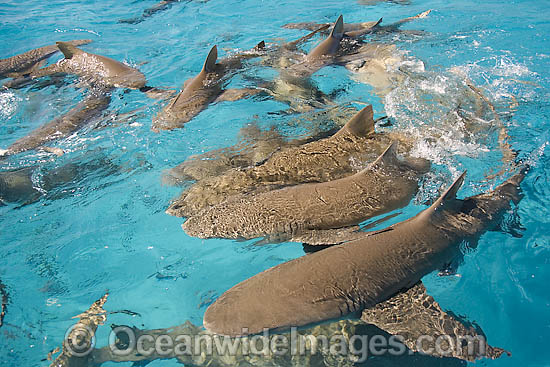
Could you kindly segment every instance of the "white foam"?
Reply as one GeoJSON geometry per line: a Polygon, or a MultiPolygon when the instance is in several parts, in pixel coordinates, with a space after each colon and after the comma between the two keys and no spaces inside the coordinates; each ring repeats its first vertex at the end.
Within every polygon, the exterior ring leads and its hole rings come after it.
{"type": "Polygon", "coordinates": [[[14,93],[7,91],[9,92],[4,92],[0,93],[0,116],[9,119],[13,115],[17,108],[18,104],[21,100],[21,99],[17,97],[14,93]]]}

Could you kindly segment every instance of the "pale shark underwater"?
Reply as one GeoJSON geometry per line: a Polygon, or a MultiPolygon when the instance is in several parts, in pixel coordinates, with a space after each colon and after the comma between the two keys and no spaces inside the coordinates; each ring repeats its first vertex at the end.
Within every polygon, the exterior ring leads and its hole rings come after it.
{"type": "Polygon", "coordinates": [[[97,301],[85,312],[77,316],[78,321],[64,341],[61,348],[57,347],[49,353],[47,359],[51,361],[54,355],[58,355],[50,366],[55,367],[97,367],[109,362],[139,362],[144,363],[160,359],[176,359],[187,366],[201,367],[206,366],[231,367],[236,366],[279,367],[287,366],[300,367],[352,367],[368,359],[368,365],[398,366],[413,361],[423,366],[453,367],[464,366],[458,359],[448,358],[444,360],[408,350],[400,344],[396,345],[397,350],[404,351],[403,355],[391,355],[387,354],[378,357],[369,355],[368,350],[354,349],[333,350],[331,346],[323,347],[307,342],[312,337],[340,342],[351,346],[354,339],[367,340],[384,332],[374,326],[367,324],[360,320],[346,320],[318,325],[312,328],[297,330],[294,334],[290,333],[282,334],[288,339],[295,338],[303,347],[301,353],[293,353],[290,349],[273,351],[269,348],[263,348],[263,341],[252,338],[225,338],[211,333],[188,321],[180,325],[162,329],[147,330],[121,325],[111,325],[111,328],[121,327],[121,332],[116,333],[110,345],[98,349],[92,344],[98,327],[105,323],[108,314],[118,312],[107,312],[103,308],[107,295],[97,301]],[[131,341],[124,330],[131,332],[138,341],[151,336],[155,340],[168,337],[185,347],[184,353],[179,349],[161,351],[154,349],[154,342],[145,341],[142,347],[147,353],[132,348],[131,341]],[[83,349],[93,347],[89,353],[73,354],[74,348],[71,338],[75,338],[83,349]],[[209,346],[209,340],[213,340],[214,346],[226,343],[235,346],[234,350],[209,346]],[[250,353],[250,346],[255,344],[261,355],[250,353]]]}
{"type": "Polygon", "coordinates": [[[5,150],[0,150],[0,157],[5,156],[12,155],[34,149],[40,148],[47,149],[46,144],[53,141],[67,136],[76,131],[94,119],[100,116],[105,109],[109,106],[111,99],[110,91],[101,89],[91,89],[83,100],[65,114],[37,128],[25,136],[17,140],[13,143],[5,150]]]}
{"type": "MultiPolygon", "coordinates": [[[[403,336],[405,344],[414,350],[417,339],[422,335],[448,335],[452,337],[476,337],[481,333],[442,311],[438,304],[425,291],[420,279],[433,271],[441,268],[461,254],[460,245],[463,241],[474,241],[487,231],[495,229],[505,212],[510,209],[510,202],[518,203],[522,197],[520,187],[526,173],[524,169],[491,191],[461,200],[455,196],[463,182],[464,172],[434,204],[414,217],[379,231],[365,233],[363,238],[328,248],[276,266],[238,284],[221,295],[204,313],[204,327],[210,332],[223,335],[236,336],[261,333],[264,329],[280,331],[346,317],[362,312],[361,320],[373,324],[390,333],[403,336]]],[[[452,349],[452,356],[467,360],[474,360],[482,357],[497,358],[505,351],[482,342],[471,351],[461,344],[452,349]]]]}

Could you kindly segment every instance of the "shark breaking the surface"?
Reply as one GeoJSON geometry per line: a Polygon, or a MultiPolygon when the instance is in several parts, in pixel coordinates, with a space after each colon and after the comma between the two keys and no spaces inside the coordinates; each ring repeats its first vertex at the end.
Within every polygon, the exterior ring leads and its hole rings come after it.
{"type": "Polygon", "coordinates": [[[372,162],[384,151],[393,140],[398,140],[404,152],[409,149],[409,143],[406,138],[396,133],[375,133],[372,106],[369,105],[358,112],[335,134],[326,138],[293,147],[287,147],[275,152],[261,164],[245,169],[231,169],[222,175],[200,180],[193,185],[169,206],[167,213],[175,216],[188,217],[196,214],[201,210],[213,205],[220,203],[234,195],[243,193],[263,191],[270,189],[305,183],[324,182],[342,178],[358,171],[363,162],[372,162]]]}
{"type": "MultiPolygon", "coordinates": [[[[421,335],[476,337],[481,333],[442,310],[433,299],[426,294],[420,278],[440,268],[461,254],[459,245],[464,241],[474,241],[487,231],[495,229],[512,202],[518,203],[521,198],[520,185],[526,174],[526,168],[491,191],[461,200],[455,196],[463,182],[464,172],[434,204],[414,217],[379,231],[365,233],[363,238],[328,248],[276,266],[240,283],[224,293],[207,309],[204,318],[204,326],[208,331],[222,335],[239,336],[257,334],[266,329],[280,331],[346,317],[361,311],[363,321],[374,324],[390,333],[401,335],[407,345],[413,346],[421,335]]],[[[506,351],[487,345],[484,339],[476,348],[470,349],[461,344],[452,345],[452,356],[467,360],[473,360],[483,357],[496,358],[506,351]]]]}
{"type": "Polygon", "coordinates": [[[176,95],[153,119],[152,130],[156,132],[163,130],[170,130],[181,127],[195,117],[211,103],[218,101],[231,101],[240,99],[259,92],[259,90],[247,89],[231,89],[223,90],[231,73],[242,67],[242,60],[249,58],[259,56],[266,44],[262,41],[252,49],[235,55],[218,60],[218,54],[216,45],[211,48],[200,73],[193,78],[186,81],[181,92],[176,95]]]}
{"type": "MultiPolygon", "coordinates": [[[[30,73],[37,68],[46,61],[45,60],[60,50],[56,45],[48,45],[35,49],[4,59],[0,59],[0,77],[11,77],[16,78],[30,73]]],[[[92,40],[86,39],[81,40],[75,40],[67,41],[65,42],[73,46],[78,46],[87,44],[92,42],[92,40]]]]}
{"type": "Polygon", "coordinates": [[[430,166],[429,161],[410,159],[399,160],[396,155],[396,143],[392,143],[378,159],[363,170],[353,175],[337,180],[320,183],[303,184],[257,194],[236,196],[224,202],[206,209],[189,218],[182,226],[187,234],[201,238],[217,237],[239,239],[248,239],[261,237],[283,239],[292,239],[296,235],[300,236],[314,230],[329,230],[353,226],[369,218],[406,206],[418,189],[418,181],[420,176],[428,171],[430,166]]]}

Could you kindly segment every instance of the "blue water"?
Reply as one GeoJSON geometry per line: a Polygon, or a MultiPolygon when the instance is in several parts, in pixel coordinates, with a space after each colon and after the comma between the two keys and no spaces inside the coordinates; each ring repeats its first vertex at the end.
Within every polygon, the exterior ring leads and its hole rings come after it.
{"type": "MultiPolygon", "coordinates": [[[[512,351],[512,356],[476,364],[492,366],[550,366],[550,297],[547,290],[550,277],[550,102],[550,30],[548,1],[462,1],[416,0],[406,5],[382,2],[367,6],[351,1],[276,1],[243,0],[178,3],[139,24],[120,24],[116,20],[137,16],[155,1],[7,0],[0,3],[0,59],[63,39],[91,38],[93,42],[83,48],[137,66],[147,77],[149,85],[177,89],[200,69],[209,48],[217,43],[221,56],[234,49],[248,49],[263,39],[270,42],[300,38],[306,32],[279,28],[287,22],[332,21],[342,12],[347,23],[383,19],[386,24],[433,8],[429,17],[404,25],[403,30],[422,30],[388,35],[383,41],[394,43],[407,59],[410,77],[381,100],[342,67],[325,67],[312,78],[323,91],[346,90],[337,96],[337,103],[373,103],[376,115],[389,114],[396,126],[422,138],[435,131],[443,137],[430,146],[418,144],[416,154],[433,158],[439,172],[395,222],[421,211],[423,199],[435,196],[437,189],[459,171],[469,169],[467,183],[460,192],[461,197],[491,188],[500,179],[484,182],[485,171],[498,166],[500,158],[494,135],[466,137],[441,122],[456,105],[456,83],[456,69],[480,86],[497,108],[508,131],[511,146],[534,165],[522,186],[525,196],[516,211],[523,229],[521,238],[500,231],[484,234],[476,250],[468,252],[456,276],[440,277],[431,274],[424,280],[429,291],[443,307],[480,324],[491,344],[512,351]]],[[[263,98],[213,105],[179,130],[157,134],[150,131],[151,119],[162,104],[136,91],[116,90],[109,111],[97,127],[90,127],[54,144],[68,152],[61,158],[31,151],[0,162],[0,170],[39,164],[39,175],[69,162],[109,162],[42,196],[38,202],[20,207],[15,203],[0,208],[0,279],[8,288],[10,300],[4,326],[0,330],[0,360],[4,366],[47,366],[49,361],[41,361],[61,340],[72,319],[109,289],[108,311],[128,309],[141,316],[109,315],[108,323],[128,323],[144,328],[162,328],[190,321],[199,325],[208,303],[233,285],[269,267],[302,255],[302,246],[291,243],[263,246],[225,240],[201,240],[188,237],[180,228],[182,220],[163,213],[169,203],[182,189],[161,185],[161,172],[178,164],[189,156],[236,143],[238,130],[255,119],[266,125],[282,125],[294,117],[269,113],[287,109],[284,104],[263,98]]],[[[72,84],[0,92],[0,148],[4,148],[33,129],[70,109],[85,92],[72,84]]],[[[248,73],[267,74],[264,66],[254,66],[248,73]]],[[[246,79],[236,77],[231,86],[246,86],[246,79]]],[[[172,366],[176,361],[156,361],[154,366],[172,366]]],[[[108,327],[99,330],[100,340],[108,327]]]]}

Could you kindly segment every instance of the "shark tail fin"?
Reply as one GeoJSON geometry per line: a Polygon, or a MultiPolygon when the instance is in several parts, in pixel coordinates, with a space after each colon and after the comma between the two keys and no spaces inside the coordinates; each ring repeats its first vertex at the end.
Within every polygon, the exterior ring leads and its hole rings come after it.
{"type": "Polygon", "coordinates": [[[56,42],[56,44],[59,49],[63,54],[66,59],[70,59],[76,54],[82,51],[68,42],[56,42]]]}
{"type": "Polygon", "coordinates": [[[341,130],[346,130],[358,137],[362,137],[374,133],[374,127],[373,110],[372,105],[368,105],[354,115],[344,126],[341,130]]]}
{"type": "Polygon", "coordinates": [[[377,27],[378,26],[382,23],[383,19],[382,16],[371,28],[377,27]]]}
{"type": "Polygon", "coordinates": [[[520,201],[523,195],[521,191],[520,185],[525,177],[530,168],[530,165],[524,165],[520,170],[508,179],[494,189],[501,195],[508,196],[516,205],[520,201]]]}
{"type": "Polygon", "coordinates": [[[340,38],[342,37],[344,32],[343,15],[340,15],[337,20],[331,32],[330,37],[340,38]]]}
{"type": "Polygon", "coordinates": [[[214,45],[209,52],[209,53],[205,61],[202,71],[209,72],[213,71],[215,69],[215,65],[217,60],[217,45],[214,45]]]}

